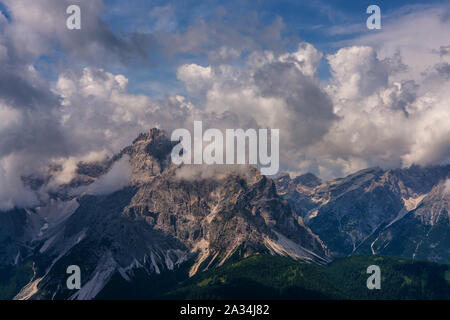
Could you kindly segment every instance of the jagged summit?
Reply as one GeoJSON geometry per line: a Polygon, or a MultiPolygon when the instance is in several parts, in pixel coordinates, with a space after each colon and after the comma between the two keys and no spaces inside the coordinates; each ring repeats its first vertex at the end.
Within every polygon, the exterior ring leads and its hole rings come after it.
{"type": "Polygon", "coordinates": [[[153,141],[158,139],[162,139],[166,138],[166,134],[165,131],[157,128],[151,128],[148,132],[144,133],[140,133],[136,139],[131,143],[134,144],[135,144],[141,141],[146,141],[148,142],[153,141]]]}
{"type": "Polygon", "coordinates": [[[300,175],[293,179],[294,184],[298,185],[299,184],[303,184],[301,185],[311,188],[313,188],[318,186],[323,183],[322,182],[318,177],[311,173],[305,173],[307,174],[300,175]]]}
{"type": "Polygon", "coordinates": [[[136,139],[132,143],[132,144],[124,148],[119,154],[121,156],[128,155],[132,158],[137,155],[146,156],[156,160],[160,162],[166,160],[170,153],[173,147],[177,142],[171,142],[164,131],[156,128],[152,128],[146,133],[140,133],[136,139]]]}
{"type": "Polygon", "coordinates": [[[153,127],[148,133],[142,133],[135,139],[131,145],[123,149],[120,153],[120,157],[126,155],[130,157],[130,164],[132,168],[134,181],[145,181],[159,174],[171,165],[170,158],[170,153],[173,147],[178,142],[173,142],[168,139],[164,131],[153,127]]]}
{"type": "Polygon", "coordinates": [[[322,181],[316,176],[312,173],[308,173],[300,175],[292,179],[288,173],[282,173],[275,179],[277,183],[277,187],[278,193],[283,195],[287,193],[291,190],[298,188],[308,189],[312,189],[322,184],[322,181]]]}

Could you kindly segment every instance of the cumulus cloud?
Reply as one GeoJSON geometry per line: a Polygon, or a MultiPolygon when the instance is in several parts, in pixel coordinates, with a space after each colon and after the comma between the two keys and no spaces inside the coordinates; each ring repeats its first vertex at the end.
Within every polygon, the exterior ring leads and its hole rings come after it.
{"type": "Polygon", "coordinates": [[[188,88],[202,88],[195,91],[203,94],[205,111],[201,116],[210,126],[223,129],[229,126],[247,128],[280,128],[281,160],[283,169],[301,172],[312,171],[321,174],[325,179],[340,176],[371,166],[394,167],[406,167],[414,164],[429,165],[448,163],[450,157],[449,130],[450,119],[448,106],[450,81],[440,64],[435,65],[424,78],[415,79],[405,70],[409,68],[398,51],[382,58],[375,48],[367,46],[351,46],[340,49],[335,53],[327,56],[332,76],[326,87],[317,80],[316,73],[322,54],[310,44],[300,43],[296,52],[278,54],[270,51],[257,51],[250,55],[245,66],[238,67],[227,64],[213,64],[209,66],[185,65],[178,69],[179,79],[185,82],[188,88]]]}
{"type": "Polygon", "coordinates": [[[61,97],[61,126],[68,135],[69,142],[80,154],[90,152],[101,146],[107,149],[110,153],[116,152],[134,140],[138,133],[146,131],[151,127],[159,127],[169,131],[183,126],[191,113],[192,105],[182,97],[172,96],[162,101],[156,101],[145,95],[129,93],[127,89],[128,79],[122,75],[109,73],[101,69],[85,68],[80,72],[71,72],[61,74],[52,90],[61,97]]]}
{"type": "MultiPolygon", "coordinates": [[[[75,120],[82,121],[82,104],[69,111],[70,103],[67,99],[73,96],[73,90],[79,90],[70,81],[64,78],[65,73],[58,77],[62,80],[54,86],[37,68],[35,63],[43,56],[50,57],[60,54],[79,62],[100,64],[119,61],[123,62],[130,57],[144,56],[143,48],[145,41],[132,42],[136,40],[130,33],[120,38],[111,32],[108,25],[99,18],[104,6],[100,0],[78,3],[82,9],[82,30],[73,31],[66,28],[66,7],[74,1],[57,1],[53,0],[35,1],[6,1],[1,2],[7,7],[8,17],[0,13],[0,103],[0,117],[3,121],[0,125],[0,159],[1,165],[0,184],[0,206],[4,209],[16,206],[25,207],[35,204],[44,195],[32,192],[23,182],[24,178],[30,176],[44,176],[48,174],[48,165],[64,162],[63,171],[51,181],[55,183],[67,180],[74,168],[73,159],[82,157],[96,149],[111,149],[109,144],[102,148],[99,130],[104,135],[108,134],[106,126],[99,128],[91,121],[91,133],[97,129],[97,134],[84,141],[83,139],[90,134],[74,124],[75,120]]],[[[85,84],[85,97],[92,95],[101,95],[99,86],[92,82],[85,84]]],[[[114,82],[119,89],[126,87],[126,78],[116,74],[114,82]]],[[[85,118],[93,119],[98,110],[89,110],[85,118]]],[[[104,90],[112,91],[112,80],[109,87],[105,86],[104,90]]],[[[103,99],[110,94],[103,92],[103,99]]],[[[75,103],[84,103],[79,99],[75,103]]]]}
{"type": "Polygon", "coordinates": [[[16,174],[20,167],[20,160],[15,156],[9,156],[0,158],[0,211],[5,211],[13,209],[18,203],[25,207],[30,207],[40,204],[36,194],[31,190],[23,185],[20,175],[16,174]]]}
{"type": "Polygon", "coordinates": [[[197,93],[202,93],[204,103],[201,107],[205,110],[200,116],[207,126],[220,129],[233,128],[265,128],[280,129],[281,159],[285,167],[296,167],[298,162],[298,156],[306,146],[311,145],[321,139],[327,131],[332,122],[336,120],[331,100],[321,86],[317,78],[317,70],[322,54],[311,45],[306,43],[300,43],[296,51],[288,53],[277,54],[271,51],[257,51],[250,55],[244,67],[225,64],[207,66],[189,65],[183,65],[178,70],[179,79],[185,82],[186,86],[191,90],[195,87],[197,93]]]}
{"type": "Polygon", "coordinates": [[[203,67],[199,65],[193,64],[185,64],[178,68],[177,75],[178,79],[185,83],[186,86],[189,91],[194,94],[199,93],[204,93],[205,90],[209,89],[209,87],[212,83],[212,77],[211,66],[203,67]]]}
{"type": "Polygon", "coordinates": [[[381,87],[386,85],[388,81],[388,66],[384,62],[379,60],[375,50],[370,47],[358,47],[357,46],[340,49],[336,54],[327,56],[333,75],[333,79],[336,91],[334,95],[341,99],[354,99],[359,96],[366,97],[372,94],[381,87]]]}
{"type": "Polygon", "coordinates": [[[344,174],[370,166],[395,167],[409,166],[413,164],[427,165],[447,163],[450,155],[449,137],[450,133],[447,124],[450,120],[448,105],[449,98],[448,93],[450,83],[448,79],[437,73],[431,74],[422,81],[411,79],[406,72],[402,74],[404,62],[396,57],[386,57],[382,60],[373,48],[353,46],[341,49],[335,54],[328,57],[333,76],[326,90],[332,98],[335,110],[340,120],[333,124],[325,138],[310,149],[312,157],[320,161],[319,170],[330,175],[340,167],[344,174]]]}
{"type": "Polygon", "coordinates": [[[378,52],[381,58],[392,56],[397,52],[401,55],[404,62],[408,67],[405,76],[413,80],[418,80],[423,79],[424,73],[436,64],[440,62],[442,58],[450,58],[446,53],[446,48],[450,43],[450,33],[442,31],[450,29],[450,19],[446,18],[450,9],[449,5],[407,5],[387,15],[383,16],[383,25],[382,29],[375,33],[365,33],[356,39],[351,39],[339,45],[367,45],[375,48],[378,52]]]}
{"type": "Polygon", "coordinates": [[[122,189],[127,186],[130,182],[132,171],[129,161],[129,156],[125,156],[119,160],[120,161],[115,162],[109,171],[104,175],[100,177],[94,182],[88,186],[79,188],[73,191],[76,194],[84,193],[94,195],[104,195],[109,194],[122,189]]]}
{"type": "MultiPolygon", "coordinates": [[[[388,20],[382,31],[356,39],[326,57],[330,67],[331,79],[325,84],[318,79],[317,71],[324,57],[312,44],[301,42],[294,50],[286,50],[283,41],[284,22],[278,17],[265,26],[255,14],[231,20],[223,11],[216,20],[200,19],[180,31],[165,18],[175,15],[172,6],[156,7],[149,15],[161,15],[150,35],[126,33],[118,37],[100,17],[104,6],[100,0],[81,3],[84,14],[82,31],[73,31],[68,38],[65,23],[67,1],[6,1],[5,3],[11,13],[11,22],[0,14],[0,136],[0,211],[18,206],[33,206],[41,200],[42,192],[33,192],[23,182],[25,176],[48,174],[49,164],[61,166],[44,190],[51,190],[73,178],[77,162],[83,159],[95,159],[116,153],[140,133],[154,126],[170,131],[179,128],[192,128],[193,120],[203,120],[204,128],[232,129],[265,128],[280,129],[280,158],[282,170],[293,172],[313,171],[325,178],[340,176],[370,166],[394,167],[448,163],[450,159],[450,109],[449,34],[441,31],[448,29],[449,20],[444,19],[444,8],[435,8],[409,12],[404,19],[388,20]],[[163,53],[202,55],[208,58],[207,62],[185,61],[177,67],[176,77],[187,89],[186,96],[167,94],[163,99],[157,100],[129,89],[129,80],[125,75],[107,69],[108,63],[145,57],[149,39],[158,44],[163,53]],[[36,60],[43,56],[55,54],[55,48],[60,48],[74,63],[56,69],[50,81],[35,66],[36,60]],[[396,28],[385,31],[390,22],[396,28]]],[[[98,180],[87,193],[104,194],[128,183],[127,164],[124,159],[106,175],[98,180]]],[[[178,172],[181,177],[187,178],[199,175],[196,168],[178,172]]],[[[213,167],[204,177],[218,174],[213,167]]]]}
{"type": "Polygon", "coordinates": [[[12,16],[11,22],[5,25],[5,35],[8,42],[10,53],[18,58],[26,60],[39,58],[43,54],[54,54],[57,48],[71,58],[104,65],[107,61],[127,63],[138,58],[146,59],[150,43],[148,37],[138,33],[130,33],[118,36],[110,30],[110,26],[100,18],[104,8],[101,0],[84,1],[56,0],[29,1],[24,0],[3,0],[12,16]],[[81,30],[68,30],[66,26],[67,15],[66,10],[68,5],[79,4],[81,11],[82,26],[81,30]]]}

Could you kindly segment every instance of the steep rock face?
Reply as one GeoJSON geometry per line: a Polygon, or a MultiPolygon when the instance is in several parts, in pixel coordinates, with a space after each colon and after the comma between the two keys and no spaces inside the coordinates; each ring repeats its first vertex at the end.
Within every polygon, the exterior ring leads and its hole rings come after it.
{"type": "Polygon", "coordinates": [[[401,215],[392,222],[377,230],[361,244],[358,249],[358,253],[368,253],[395,256],[408,257],[419,260],[429,260],[442,263],[450,263],[450,195],[447,190],[444,183],[439,183],[429,192],[414,199],[413,203],[406,203],[401,215]],[[407,206],[414,208],[408,212],[407,206]]]}
{"type": "Polygon", "coordinates": [[[178,241],[158,230],[155,230],[145,223],[137,223],[123,216],[123,211],[137,191],[135,187],[129,187],[109,195],[101,196],[84,195],[78,199],[79,207],[62,223],[47,230],[45,236],[38,241],[34,254],[31,258],[35,263],[37,271],[36,278],[40,282],[35,298],[60,298],[88,299],[93,298],[99,292],[114,273],[120,273],[127,281],[135,268],[141,268],[150,273],[159,273],[162,268],[172,269],[187,259],[186,247],[178,241]],[[67,277],[66,268],[71,265],[78,265],[81,269],[83,284],[82,289],[74,293],[67,290],[65,283],[67,277]]]}
{"type": "Polygon", "coordinates": [[[176,143],[172,142],[166,138],[163,131],[156,129],[152,129],[147,133],[141,133],[133,142],[133,144],[123,149],[117,157],[121,158],[125,155],[129,155],[132,172],[132,183],[134,184],[145,183],[151,181],[156,176],[162,173],[164,169],[168,168],[171,164],[169,155],[173,147],[176,143]]]}
{"type": "Polygon", "coordinates": [[[76,183],[70,183],[59,190],[61,211],[56,215],[50,205],[35,210],[47,225],[34,240],[31,254],[26,258],[34,262],[35,277],[15,298],[91,299],[95,297],[114,276],[118,275],[127,281],[132,279],[138,270],[150,276],[175,269],[190,260],[190,275],[220,265],[234,256],[242,257],[258,253],[270,253],[318,263],[328,263],[327,253],[320,240],[303,224],[302,219],[293,212],[286,201],[277,194],[274,182],[263,176],[254,168],[221,168],[203,177],[198,177],[196,173],[206,168],[172,165],[169,155],[174,144],[166,138],[161,130],[153,129],[149,133],[141,134],[130,146],[125,148],[117,155],[102,162],[79,165],[76,183]],[[131,174],[129,186],[110,194],[101,195],[83,194],[70,199],[72,188],[91,184],[106,175],[116,162],[124,159],[129,163],[131,174]],[[82,289],[74,292],[66,288],[66,268],[70,265],[79,265],[82,273],[82,289]]]}
{"type": "Polygon", "coordinates": [[[0,211],[0,268],[4,266],[16,265],[22,261],[22,258],[28,254],[30,244],[34,236],[42,225],[42,219],[33,212],[29,210],[19,209],[12,209],[4,212],[0,211]]]}
{"type": "Polygon", "coordinates": [[[323,241],[334,256],[343,256],[355,253],[385,254],[418,259],[427,259],[439,262],[449,262],[448,241],[450,230],[448,223],[448,196],[445,192],[445,182],[450,176],[450,166],[423,168],[415,166],[408,169],[383,170],[379,168],[366,169],[344,178],[314,186],[308,186],[282,176],[277,181],[278,191],[291,205],[297,214],[303,217],[306,223],[323,241]]]}
{"type": "Polygon", "coordinates": [[[27,217],[25,210],[11,210],[4,212],[0,212],[0,266],[9,265],[15,263],[15,258],[18,254],[20,257],[20,248],[24,246],[23,240],[25,236],[25,228],[27,217]]]}
{"type": "Polygon", "coordinates": [[[261,175],[254,169],[249,168],[248,175],[244,177],[235,173],[230,173],[219,179],[207,179],[188,181],[177,178],[176,168],[172,168],[149,184],[142,186],[125,211],[125,215],[135,219],[143,219],[151,226],[182,241],[191,250],[200,249],[201,255],[199,263],[211,255],[210,265],[221,264],[239,249],[241,256],[264,252],[277,252],[277,241],[281,241],[277,233],[288,238],[296,249],[286,249],[286,253],[294,257],[321,262],[326,253],[317,237],[311,233],[295,215],[287,203],[278,196],[273,181],[261,175]]]}

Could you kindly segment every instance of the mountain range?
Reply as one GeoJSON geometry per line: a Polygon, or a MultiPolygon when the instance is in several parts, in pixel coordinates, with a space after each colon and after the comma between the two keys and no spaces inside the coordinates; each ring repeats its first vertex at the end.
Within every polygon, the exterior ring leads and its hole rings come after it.
{"type": "Polygon", "coordinates": [[[323,183],[311,173],[292,179],[287,175],[280,176],[276,181],[279,195],[288,200],[293,209],[325,244],[334,258],[356,254],[373,254],[395,256],[418,260],[427,260],[442,263],[450,263],[450,190],[448,182],[450,177],[450,165],[424,168],[415,166],[407,169],[383,170],[380,168],[372,168],[360,171],[343,178],[323,183]]]}
{"type": "MultiPolygon", "coordinates": [[[[449,188],[450,166],[385,170],[378,168],[366,169],[343,178],[325,182],[310,173],[293,178],[285,173],[274,179],[260,174],[257,168],[249,166],[196,166],[174,165],[170,160],[170,153],[174,145],[160,129],[154,129],[140,135],[127,147],[114,156],[98,162],[78,163],[75,178],[52,192],[50,198],[37,207],[0,212],[0,299],[85,299],[126,297],[168,298],[193,297],[192,285],[198,280],[208,287],[208,276],[225,272],[237,263],[252,261],[261,265],[281,263],[280,272],[295,265],[313,269],[318,276],[337,258],[352,264],[351,256],[365,256],[367,264],[373,256],[392,256],[409,259],[413,265],[418,260],[428,260],[425,273],[430,276],[438,270],[445,287],[436,289],[438,297],[446,297],[448,269],[444,264],[450,263],[449,188]],[[82,285],[81,290],[69,290],[66,286],[68,265],[77,265],[81,267],[82,285]],[[129,178],[126,184],[116,185],[109,177],[128,171],[129,178]],[[272,258],[252,260],[255,256],[272,258]]],[[[320,288],[303,280],[286,292],[291,292],[301,285],[304,294],[291,293],[293,297],[302,297],[343,298],[358,298],[354,293],[340,291],[336,282],[330,282],[320,288]]],[[[394,267],[410,263],[402,260],[390,260],[390,270],[400,270],[401,277],[411,279],[408,269],[394,267]]],[[[50,177],[41,178],[23,177],[31,188],[39,189],[50,177]]],[[[407,290],[398,297],[433,297],[425,290],[414,294],[407,290]]],[[[270,288],[268,297],[281,297],[279,289],[270,288]]],[[[227,296],[209,292],[206,297],[222,297],[227,296]]],[[[51,168],[50,176],[62,168],[51,168]]]]}

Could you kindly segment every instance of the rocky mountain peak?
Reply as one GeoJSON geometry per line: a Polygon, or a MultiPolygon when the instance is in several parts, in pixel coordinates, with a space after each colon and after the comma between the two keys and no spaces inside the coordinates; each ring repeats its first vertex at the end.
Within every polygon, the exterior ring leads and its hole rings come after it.
{"type": "Polygon", "coordinates": [[[320,179],[312,173],[308,173],[300,175],[293,179],[294,184],[298,185],[299,184],[300,184],[307,187],[312,188],[319,186],[322,182],[321,179],[320,179]]]}
{"type": "Polygon", "coordinates": [[[152,141],[163,138],[164,140],[165,136],[165,132],[163,130],[156,128],[151,128],[148,132],[144,133],[140,133],[136,139],[131,143],[134,144],[135,144],[142,141],[144,142],[148,142],[152,141]]]}
{"type": "Polygon", "coordinates": [[[131,145],[123,149],[120,153],[120,157],[125,155],[129,156],[133,175],[133,180],[138,181],[147,181],[153,177],[161,173],[171,165],[170,160],[170,152],[177,142],[171,142],[164,131],[156,128],[152,128],[146,133],[142,133],[135,139],[131,145]]]}

